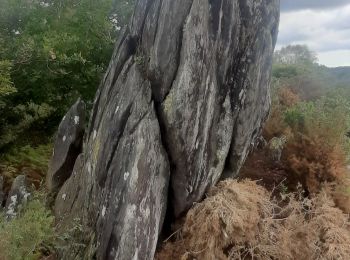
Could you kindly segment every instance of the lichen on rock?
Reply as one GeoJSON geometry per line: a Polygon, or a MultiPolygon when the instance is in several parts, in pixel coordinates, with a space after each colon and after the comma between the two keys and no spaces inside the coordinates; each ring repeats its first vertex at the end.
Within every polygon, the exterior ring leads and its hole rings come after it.
{"type": "Polygon", "coordinates": [[[22,175],[20,175],[15,178],[13,182],[9,193],[6,202],[5,211],[5,215],[7,219],[11,219],[16,217],[21,206],[26,203],[31,195],[31,193],[28,181],[26,176],[22,175]]]}

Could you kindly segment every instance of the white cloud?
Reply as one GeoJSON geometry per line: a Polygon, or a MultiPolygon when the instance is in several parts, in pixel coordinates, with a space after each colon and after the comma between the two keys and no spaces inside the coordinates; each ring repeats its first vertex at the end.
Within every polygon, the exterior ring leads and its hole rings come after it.
{"type": "Polygon", "coordinates": [[[348,66],[350,66],[350,50],[340,50],[336,51],[320,52],[318,55],[320,65],[321,64],[325,65],[329,67],[348,66]]]}
{"type": "Polygon", "coordinates": [[[350,60],[349,56],[342,56],[340,55],[350,51],[350,4],[345,6],[337,8],[318,10],[314,10],[308,9],[290,12],[282,12],[281,17],[279,37],[278,41],[277,48],[290,44],[305,44],[318,53],[320,64],[323,60],[328,65],[335,66],[336,60],[339,59],[339,66],[344,65],[350,65],[350,60]],[[335,58],[331,58],[333,54],[335,58]]]}

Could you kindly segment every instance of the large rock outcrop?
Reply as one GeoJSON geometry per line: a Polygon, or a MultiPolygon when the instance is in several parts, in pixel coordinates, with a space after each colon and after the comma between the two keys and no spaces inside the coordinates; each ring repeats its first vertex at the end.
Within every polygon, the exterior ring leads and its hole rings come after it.
{"type": "MultiPolygon", "coordinates": [[[[260,130],[261,124],[267,115],[270,103],[269,88],[272,57],[277,35],[279,15],[279,0],[145,0],[136,2],[134,14],[129,26],[118,43],[107,71],[97,93],[82,153],[77,159],[71,177],[65,182],[56,199],[55,211],[62,228],[67,228],[77,217],[91,236],[89,243],[96,245],[96,259],[152,259],[155,251],[168,203],[176,218],[184,213],[196,202],[202,199],[206,191],[221,178],[236,176],[260,130]]],[[[77,251],[67,250],[63,259],[75,259],[77,251]]]]}

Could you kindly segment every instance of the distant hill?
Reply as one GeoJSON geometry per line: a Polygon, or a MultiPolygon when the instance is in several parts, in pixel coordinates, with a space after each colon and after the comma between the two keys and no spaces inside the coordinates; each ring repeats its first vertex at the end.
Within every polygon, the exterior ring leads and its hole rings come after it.
{"type": "Polygon", "coordinates": [[[314,71],[317,75],[317,76],[322,83],[323,84],[329,87],[337,87],[350,88],[350,66],[338,67],[334,67],[330,68],[323,65],[319,65],[319,66],[314,67],[314,71]]]}
{"type": "Polygon", "coordinates": [[[273,78],[284,81],[287,86],[300,96],[299,97],[303,100],[312,100],[331,93],[343,95],[350,99],[350,66],[344,67],[338,67],[332,68],[314,63],[301,62],[292,64],[280,63],[275,62],[273,68],[273,78]]]}
{"type": "Polygon", "coordinates": [[[346,66],[348,67],[343,67],[327,68],[328,72],[336,85],[339,85],[346,86],[350,87],[350,66],[346,66]]]}
{"type": "Polygon", "coordinates": [[[278,82],[288,86],[292,90],[303,100],[313,100],[329,94],[335,94],[344,96],[350,100],[350,66],[346,66],[330,68],[317,63],[317,57],[316,53],[312,51],[305,45],[288,45],[274,52],[273,73],[274,79],[278,82]]]}

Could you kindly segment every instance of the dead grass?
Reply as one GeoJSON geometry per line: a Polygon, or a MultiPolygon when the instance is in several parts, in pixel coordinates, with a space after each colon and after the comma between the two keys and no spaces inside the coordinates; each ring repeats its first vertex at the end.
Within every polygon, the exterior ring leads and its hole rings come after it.
{"type": "Polygon", "coordinates": [[[278,90],[278,98],[281,106],[284,107],[289,108],[295,105],[299,102],[301,101],[301,100],[298,94],[297,94],[289,88],[287,87],[283,87],[278,90]]]}
{"type": "Polygon", "coordinates": [[[297,193],[287,195],[282,193],[283,200],[272,199],[270,192],[252,181],[246,180],[239,182],[232,180],[228,180],[221,183],[211,191],[207,199],[196,205],[188,213],[184,225],[174,241],[167,242],[157,255],[155,259],[179,259],[183,260],[196,259],[210,260],[215,259],[223,260],[232,259],[348,259],[350,252],[350,233],[348,216],[335,206],[333,201],[324,190],[312,199],[306,199],[301,195],[297,193]]]}
{"type": "Polygon", "coordinates": [[[285,157],[284,161],[288,174],[289,182],[295,186],[299,181],[310,194],[316,194],[326,186],[328,187],[323,190],[331,196],[338,207],[348,214],[350,213],[350,181],[348,171],[346,167],[346,155],[340,144],[334,143],[330,145],[316,137],[308,137],[304,135],[298,135],[297,138],[292,139],[287,145],[285,152],[285,157]]]}
{"type": "Polygon", "coordinates": [[[323,183],[328,182],[333,182],[339,179],[342,179],[345,174],[345,155],[340,146],[332,146],[334,147],[326,146],[324,143],[313,140],[305,136],[301,136],[295,140],[290,141],[286,148],[285,152],[287,156],[286,163],[291,173],[297,175],[296,179],[300,181],[310,192],[317,193],[320,189],[323,183]]]}

